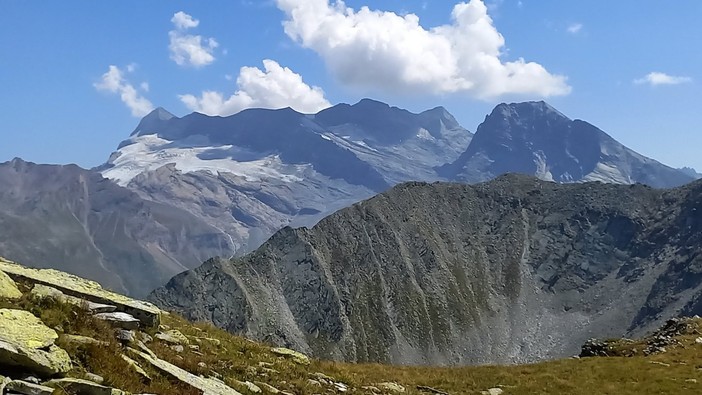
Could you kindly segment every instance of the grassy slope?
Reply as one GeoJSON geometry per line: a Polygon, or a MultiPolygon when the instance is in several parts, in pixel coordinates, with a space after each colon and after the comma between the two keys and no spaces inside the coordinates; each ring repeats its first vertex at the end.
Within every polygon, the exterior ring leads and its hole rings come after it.
{"type": "MultiPolygon", "coordinates": [[[[350,364],[314,360],[310,366],[302,366],[272,354],[269,347],[229,334],[206,323],[191,323],[175,315],[166,315],[162,323],[173,329],[177,329],[192,339],[199,338],[199,355],[186,348],[182,353],[177,353],[164,344],[154,341],[148,345],[159,357],[196,374],[221,376],[226,383],[246,394],[247,390],[237,384],[235,380],[267,382],[279,389],[299,394],[325,393],[330,391],[329,387],[320,388],[307,381],[311,373],[321,372],[351,386],[349,393],[371,393],[361,387],[391,380],[405,386],[408,394],[418,394],[417,386],[428,386],[454,394],[477,394],[486,389],[501,386],[507,394],[702,394],[702,345],[694,343],[702,328],[702,320],[696,320],[689,331],[678,339],[682,345],[668,348],[666,353],[648,356],[571,359],[519,366],[494,366],[451,368],[404,367],[370,364],[350,364]],[[219,343],[207,340],[203,338],[218,339],[219,343]]],[[[118,356],[124,349],[115,339],[113,330],[74,307],[51,302],[35,302],[26,297],[18,302],[0,300],[0,308],[21,308],[31,311],[42,319],[47,325],[65,333],[84,335],[109,342],[109,346],[87,346],[77,347],[59,342],[71,355],[76,366],[70,375],[80,377],[87,371],[103,376],[109,385],[136,393],[174,394],[197,394],[193,390],[143,365],[153,379],[150,383],[144,381],[118,356]]],[[[637,344],[626,344],[633,348],[637,344]]]]}

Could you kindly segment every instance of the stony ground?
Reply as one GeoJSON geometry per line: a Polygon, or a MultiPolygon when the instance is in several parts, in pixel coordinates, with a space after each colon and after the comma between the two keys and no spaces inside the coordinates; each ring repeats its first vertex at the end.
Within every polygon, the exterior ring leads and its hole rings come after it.
{"type": "MultiPolygon", "coordinates": [[[[672,320],[651,336],[637,340],[591,340],[585,346],[581,357],[528,365],[449,368],[405,367],[385,365],[351,364],[314,360],[292,350],[276,348],[238,337],[204,323],[192,323],[174,314],[162,313],[159,322],[150,321],[150,317],[139,319],[120,311],[107,312],[109,304],[89,303],[79,297],[67,295],[55,288],[37,283],[38,278],[11,278],[0,271],[0,386],[2,394],[187,394],[487,394],[697,394],[702,392],[702,318],[672,320]]],[[[120,298],[122,306],[139,304],[120,298]]]]}

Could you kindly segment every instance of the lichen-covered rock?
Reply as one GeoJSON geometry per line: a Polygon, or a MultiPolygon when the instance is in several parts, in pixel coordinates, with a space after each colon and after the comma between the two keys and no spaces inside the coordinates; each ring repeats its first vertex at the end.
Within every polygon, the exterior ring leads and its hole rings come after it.
{"type": "Polygon", "coordinates": [[[66,295],[76,297],[90,302],[113,306],[118,310],[130,314],[139,320],[146,327],[158,327],[160,320],[160,309],[150,303],[133,299],[104,289],[99,283],[53,269],[32,269],[0,258],[0,270],[16,280],[20,279],[54,288],[66,295]]]}
{"type": "Polygon", "coordinates": [[[47,327],[36,317],[27,311],[7,309],[0,309],[0,365],[21,367],[42,376],[50,376],[68,372],[72,367],[69,355],[62,349],[53,344],[59,336],[53,329],[47,327]]]}
{"type": "Polygon", "coordinates": [[[310,363],[309,357],[297,351],[286,348],[278,347],[270,350],[275,354],[290,358],[296,363],[303,365],[309,365],[310,363]]]}
{"type": "Polygon", "coordinates": [[[10,299],[19,299],[22,295],[16,284],[8,275],[1,271],[0,272],[0,297],[10,299]]]}
{"type": "Polygon", "coordinates": [[[168,343],[174,344],[185,345],[189,345],[190,341],[187,337],[177,330],[168,330],[168,331],[157,333],[155,336],[155,338],[168,343]]]}
{"type": "Polygon", "coordinates": [[[375,385],[376,387],[384,390],[393,392],[398,393],[402,393],[406,392],[406,391],[405,387],[397,383],[393,382],[383,382],[375,385]]]}
{"type": "Polygon", "coordinates": [[[56,379],[48,381],[43,385],[54,388],[61,388],[64,392],[91,395],[128,395],[128,393],[124,391],[99,384],[88,380],[72,378],[64,378],[60,379],[56,379]]]}

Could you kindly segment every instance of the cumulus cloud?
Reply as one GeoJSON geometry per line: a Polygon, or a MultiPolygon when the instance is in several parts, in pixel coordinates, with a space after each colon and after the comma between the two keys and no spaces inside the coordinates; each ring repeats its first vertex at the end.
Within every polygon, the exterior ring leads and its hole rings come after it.
{"type": "Polygon", "coordinates": [[[420,25],[419,19],[415,14],[399,15],[395,13],[374,10],[364,7],[357,11],[347,6],[340,0],[330,4],[329,0],[277,0],[277,6],[288,15],[283,24],[286,34],[301,45],[318,53],[335,76],[345,84],[372,91],[379,90],[397,93],[438,94],[464,92],[479,98],[488,99],[507,94],[524,94],[546,96],[569,94],[570,89],[564,76],[551,74],[540,64],[519,59],[515,61],[503,61],[501,57],[505,42],[503,36],[496,29],[484,3],[479,0],[458,3],[452,10],[452,23],[427,29],[420,25]]]}
{"type": "Polygon", "coordinates": [[[639,84],[647,84],[652,86],[667,85],[675,85],[692,82],[692,80],[690,77],[680,76],[675,76],[669,75],[665,73],[659,72],[652,72],[639,79],[634,80],[634,83],[639,84]]]}
{"type": "Polygon", "coordinates": [[[268,108],[273,109],[289,107],[304,113],[315,113],[331,105],[325,98],[323,90],[318,87],[307,85],[300,75],[272,60],[263,60],[264,70],[254,67],[242,67],[236,81],[238,90],[227,99],[222,93],[214,91],[203,91],[200,97],[189,94],[179,96],[180,100],[191,110],[210,115],[218,115],[225,116],[234,114],[248,108],[268,108]]]}
{"type": "Polygon", "coordinates": [[[171,20],[172,23],[174,24],[176,28],[181,30],[185,30],[199,26],[199,20],[194,19],[191,15],[187,14],[182,11],[178,11],[180,12],[175,13],[171,20]]]}
{"type": "Polygon", "coordinates": [[[567,32],[573,34],[577,34],[582,30],[583,26],[583,24],[581,23],[573,23],[566,28],[567,32]]]}
{"type": "MultiPolygon", "coordinates": [[[[124,72],[114,65],[110,65],[108,71],[102,75],[101,80],[92,85],[99,91],[103,91],[120,95],[122,102],[131,110],[131,114],[136,117],[142,117],[152,111],[154,107],[150,101],[139,94],[132,84],[127,81],[124,76],[124,72]]],[[[128,66],[127,69],[133,70],[134,66],[128,66]]]]}
{"type": "Polygon", "coordinates": [[[213,38],[205,38],[199,35],[186,34],[186,30],[199,26],[200,21],[181,11],[175,13],[171,21],[176,28],[168,33],[170,41],[169,45],[170,57],[175,63],[181,66],[185,66],[202,67],[210,64],[215,61],[214,51],[219,45],[217,41],[213,38]]]}

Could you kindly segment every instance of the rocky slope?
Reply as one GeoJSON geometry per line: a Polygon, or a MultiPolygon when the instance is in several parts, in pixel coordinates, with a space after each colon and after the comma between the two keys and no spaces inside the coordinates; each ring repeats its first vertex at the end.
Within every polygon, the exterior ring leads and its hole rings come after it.
{"type": "Polygon", "coordinates": [[[162,109],[157,109],[142,120],[134,132],[100,169],[103,175],[133,190],[146,199],[167,203],[190,212],[228,235],[240,251],[247,252],[258,246],[276,231],[287,225],[311,225],[330,213],[385,190],[396,183],[413,180],[431,181],[440,179],[433,168],[454,160],[468,145],[472,134],[460,126],[446,110],[440,107],[416,114],[367,99],[353,105],[342,104],[313,115],[305,115],[289,109],[273,110],[250,109],[228,117],[211,117],[196,113],[179,118],[162,109]]]}
{"type": "Polygon", "coordinates": [[[562,184],[541,181],[528,176],[509,175],[478,185],[408,183],[331,215],[312,228],[283,229],[251,255],[230,261],[213,259],[194,270],[179,275],[149,296],[151,301],[197,320],[207,320],[232,332],[292,347],[324,358],[416,364],[515,363],[572,355],[587,338],[641,334],[674,315],[702,313],[702,181],[672,190],[659,190],[641,185],[615,185],[598,183],[562,184]]]}
{"type": "Polygon", "coordinates": [[[478,394],[485,395],[535,394],[546,395],[608,393],[624,395],[657,394],[698,394],[702,375],[699,368],[702,363],[702,319],[697,317],[671,320],[658,330],[643,339],[590,340],[582,347],[581,357],[524,366],[495,366],[448,368],[432,367],[407,367],[372,364],[348,364],[316,360],[292,349],[271,347],[229,334],[204,323],[193,323],[143,302],[106,291],[93,282],[53,270],[30,269],[0,258],[0,395],[114,395],[147,394],[171,395],[309,394],[420,395],[478,394]],[[147,313],[137,319],[130,314],[147,313]]]}
{"type": "Polygon", "coordinates": [[[440,174],[451,180],[470,183],[486,181],[502,174],[514,172],[533,175],[545,180],[560,182],[600,181],[621,184],[641,183],[660,188],[679,186],[696,179],[684,172],[664,165],[652,159],[643,156],[624,146],[596,127],[582,120],[572,120],[544,102],[529,102],[525,103],[499,104],[478,128],[475,136],[467,150],[454,162],[440,168],[440,174]]]}
{"type": "Polygon", "coordinates": [[[228,238],[216,229],[189,213],[164,204],[142,199],[135,193],[104,178],[100,174],[71,165],[66,166],[38,165],[17,159],[0,165],[0,253],[10,259],[32,262],[81,275],[101,282],[113,290],[142,296],[177,273],[195,266],[211,256],[231,255],[232,247],[228,238]]]}

